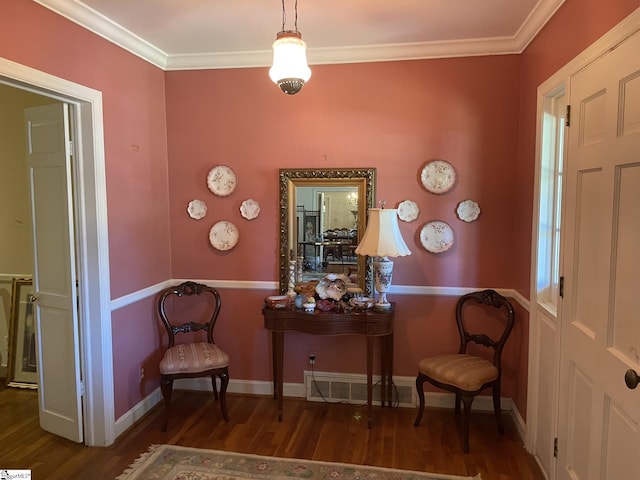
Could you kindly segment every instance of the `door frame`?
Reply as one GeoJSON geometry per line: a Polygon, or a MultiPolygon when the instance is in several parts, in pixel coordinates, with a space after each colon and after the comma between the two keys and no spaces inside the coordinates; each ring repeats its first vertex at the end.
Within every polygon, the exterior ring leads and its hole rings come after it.
{"type": "MultiPolygon", "coordinates": [[[[541,319],[538,315],[538,299],[536,285],[537,272],[538,240],[537,236],[539,217],[538,203],[539,199],[541,159],[542,150],[541,139],[542,117],[545,101],[559,89],[564,87],[566,98],[570,95],[570,77],[590,64],[640,29],[640,8],[638,8],[561,68],[539,86],[537,92],[537,105],[535,167],[535,180],[533,206],[530,293],[529,357],[526,433],[525,444],[527,451],[536,457],[536,461],[540,464],[540,460],[537,458],[536,431],[540,421],[538,413],[540,409],[537,403],[537,388],[540,377],[540,357],[546,350],[539,345],[539,335],[541,319]]],[[[562,336],[562,302],[559,298],[557,313],[557,322],[560,327],[559,335],[562,336]]],[[[555,365],[557,371],[544,373],[547,377],[551,376],[559,382],[560,365],[558,361],[555,365]]],[[[550,480],[556,478],[556,465],[554,465],[551,472],[544,472],[550,480]]],[[[552,408],[557,412],[559,399],[556,391],[552,408]]],[[[562,221],[561,236],[561,245],[565,226],[562,221]]],[[[561,246],[561,260],[566,254],[561,246]]],[[[556,433],[558,426],[556,417],[554,426],[556,433]]],[[[565,155],[565,165],[570,160],[565,155]]],[[[563,197],[563,214],[565,201],[563,197]]]]}
{"type": "Polygon", "coordinates": [[[73,157],[76,224],[77,271],[80,282],[78,290],[80,323],[79,328],[80,345],[81,369],[84,387],[83,398],[83,420],[85,444],[89,446],[109,446],[115,441],[115,420],[111,320],[109,257],[103,115],[102,96],[101,92],[5,59],[0,57],[0,82],[7,85],[61,101],[69,104],[73,119],[74,153],[73,157]]]}

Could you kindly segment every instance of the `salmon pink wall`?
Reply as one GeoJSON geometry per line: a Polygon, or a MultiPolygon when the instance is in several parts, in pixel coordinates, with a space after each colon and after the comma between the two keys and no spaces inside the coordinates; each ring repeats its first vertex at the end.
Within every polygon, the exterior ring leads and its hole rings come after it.
{"type": "MultiPolygon", "coordinates": [[[[157,68],[31,1],[17,0],[1,0],[0,5],[0,56],[29,67],[101,91],[103,100],[109,248],[112,299],[123,296],[171,278],[168,204],[167,158],[164,72],[157,68]]],[[[156,316],[144,302],[140,305],[117,311],[113,316],[113,345],[115,398],[117,417],[131,408],[153,389],[150,384],[138,385],[138,371],[140,362],[157,354],[158,338],[147,334],[156,316]]]]}
{"type": "Polygon", "coordinates": [[[314,66],[312,79],[297,96],[285,96],[268,80],[267,69],[205,70],[167,73],[167,104],[173,274],[178,278],[185,277],[277,281],[278,223],[278,168],[376,167],[377,171],[377,199],[385,199],[389,208],[408,198],[418,203],[421,214],[416,222],[400,225],[413,256],[397,259],[393,283],[407,285],[508,287],[513,283],[512,254],[513,250],[514,186],[519,84],[519,59],[516,55],[441,60],[314,66]],[[429,160],[441,158],[453,163],[458,173],[457,185],[447,195],[428,194],[419,181],[420,171],[429,160]],[[419,243],[419,228],[433,218],[450,222],[456,233],[455,248],[438,256],[425,251],[419,243]],[[237,190],[227,197],[216,197],[207,190],[206,173],[216,164],[232,166],[238,177],[237,190]],[[208,231],[216,220],[234,220],[240,231],[240,241],[233,251],[219,252],[208,244],[208,231]],[[483,210],[479,221],[467,224],[454,215],[458,202],[470,198],[476,200],[483,210]],[[195,197],[206,201],[210,213],[198,222],[186,216],[186,206],[195,197]],[[257,220],[247,221],[240,216],[239,206],[247,197],[259,201],[262,210],[257,220]]]}
{"type": "Polygon", "coordinates": [[[111,290],[113,299],[164,280],[170,276],[167,182],[167,158],[164,72],[157,68],[33,2],[18,0],[3,0],[0,7],[0,56],[33,68],[100,91],[103,99],[110,256],[111,290]]]}
{"type": "Polygon", "coordinates": [[[518,158],[517,164],[515,199],[519,213],[515,220],[515,281],[513,286],[527,299],[530,295],[530,274],[531,244],[535,158],[536,112],[537,88],[553,74],[640,6],[640,0],[609,0],[605,2],[598,0],[567,0],[522,54],[522,62],[518,158]]]}
{"type": "MultiPolygon", "coordinates": [[[[206,70],[170,72],[166,74],[172,254],[173,277],[180,278],[278,281],[279,168],[375,167],[377,171],[377,199],[385,199],[389,208],[408,198],[419,204],[420,216],[414,223],[401,223],[402,233],[413,255],[395,260],[394,285],[510,288],[513,282],[513,233],[515,184],[520,61],[518,55],[437,60],[314,66],[312,79],[297,96],[287,97],[268,79],[267,69],[206,70]],[[454,190],[442,195],[429,194],[420,183],[420,171],[431,159],[444,159],[456,166],[457,180],[454,190]],[[425,251],[418,238],[423,225],[433,219],[447,220],[456,232],[455,248],[438,256],[425,251]],[[227,197],[216,197],[206,188],[207,171],[220,163],[234,169],[239,182],[235,191],[227,197]],[[233,220],[241,233],[235,249],[220,253],[208,243],[209,228],[219,220],[233,220]],[[478,222],[464,223],[454,215],[458,202],[470,198],[478,202],[483,210],[478,222]],[[262,208],[258,219],[247,221],[238,212],[243,199],[255,198],[262,208]],[[207,217],[195,221],[186,214],[187,203],[196,197],[208,203],[207,217]]],[[[415,376],[419,359],[430,354],[457,349],[457,335],[453,318],[455,297],[393,295],[396,304],[394,375],[415,376]]],[[[263,327],[260,308],[265,292],[257,296],[225,291],[219,325],[241,325],[242,335],[218,339],[233,359],[261,352],[262,364],[232,362],[231,378],[270,381],[268,339],[263,327]],[[233,298],[244,298],[238,306],[233,298]]],[[[360,374],[365,371],[364,339],[355,337],[317,337],[293,333],[287,336],[285,381],[301,383],[309,352],[317,353],[317,370],[360,374]]],[[[505,374],[505,394],[527,398],[517,393],[521,351],[526,358],[527,327],[526,317],[517,325],[505,356],[511,364],[505,374]]]]}

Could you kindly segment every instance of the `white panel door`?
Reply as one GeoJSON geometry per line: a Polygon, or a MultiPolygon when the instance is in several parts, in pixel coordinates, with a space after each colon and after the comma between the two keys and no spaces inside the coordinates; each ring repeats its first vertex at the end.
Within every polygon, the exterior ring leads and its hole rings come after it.
{"type": "Polygon", "coordinates": [[[640,56],[640,32],[636,34],[572,77],[570,83],[571,124],[568,134],[567,176],[566,180],[564,273],[565,285],[562,326],[560,399],[557,478],[578,480],[597,479],[620,480],[640,479],[640,389],[632,390],[626,387],[624,377],[628,369],[640,370],[640,56]]]}
{"type": "Polygon", "coordinates": [[[77,442],[83,441],[81,409],[79,343],[76,301],[76,283],[74,247],[71,168],[68,107],[64,104],[55,104],[47,106],[25,109],[27,135],[27,162],[29,174],[31,208],[34,237],[34,301],[38,343],[39,401],[40,426],[45,430],[77,442]]]}

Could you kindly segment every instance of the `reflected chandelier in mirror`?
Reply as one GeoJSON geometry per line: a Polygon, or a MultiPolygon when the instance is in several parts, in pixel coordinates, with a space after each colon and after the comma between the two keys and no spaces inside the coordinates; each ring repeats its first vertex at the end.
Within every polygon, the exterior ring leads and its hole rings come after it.
{"type": "Polygon", "coordinates": [[[296,260],[296,281],[318,280],[329,273],[341,273],[347,275],[368,295],[373,294],[373,273],[372,258],[356,256],[355,250],[366,228],[368,209],[374,207],[376,168],[346,169],[283,169],[279,170],[280,214],[279,286],[281,294],[287,293],[291,277],[290,260],[296,260]]]}

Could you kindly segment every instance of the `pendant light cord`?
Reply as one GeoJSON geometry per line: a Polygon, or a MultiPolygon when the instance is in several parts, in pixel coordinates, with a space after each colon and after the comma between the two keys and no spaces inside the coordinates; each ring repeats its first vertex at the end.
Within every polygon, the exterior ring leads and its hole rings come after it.
{"type": "MultiPolygon", "coordinates": [[[[286,17],[285,0],[282,0],[282,31],[285,31],[286,17]]],[[[295,18],[294,19],[294,31],[298,31],[297,26],[297,18],[298,2],[299,1],[295,0],[294,9],[295,18]]]]}

